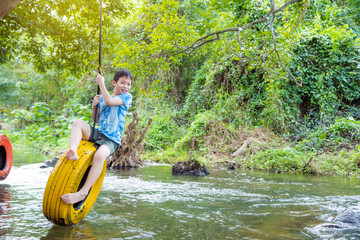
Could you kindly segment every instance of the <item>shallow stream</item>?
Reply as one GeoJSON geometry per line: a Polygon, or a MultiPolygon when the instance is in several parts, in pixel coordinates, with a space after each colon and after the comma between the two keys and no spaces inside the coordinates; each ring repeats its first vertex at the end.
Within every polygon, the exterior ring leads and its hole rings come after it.
{"type": "Polygon", "coordinates": [[[242,171],[217,168],[209,168],[210,175],[203,177],[175,176],[171,175],[171,166],[161,165],[152,165],[127,171],[107,171],[101,192],[92,209],[85,219],[77,225],[68,227],[55,226],[42,215],[42,197],[51,168],[40,168],[41,163],[26,164],[31,156],[42,161],[46,159],[42,156],[26,155],[14,152],[14,164],[7,179],[0,181],[0,238],[9,239],[360,239],[360,228],[324,228],[319,226],[324,223],[331,222],[336,215],[348,207],[357,205],[360,200],[360,180],[330,177],[303,176],[242,171]]]}

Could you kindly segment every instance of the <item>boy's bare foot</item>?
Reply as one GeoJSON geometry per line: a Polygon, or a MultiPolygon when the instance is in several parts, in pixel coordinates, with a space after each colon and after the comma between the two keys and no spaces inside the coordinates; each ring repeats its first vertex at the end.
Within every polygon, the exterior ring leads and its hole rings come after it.
{"type": "Polygon", "coordinates": [[[87,195],[86,193],[76,192],[77,193],[73,193],[65,194],[61,197],[64,202],[68,204],[73,204],[83,200],[87,195]]]}
{"type": "Polygon", "coordinates": [[[79,160],[79,158],[75,150],[69,148],[66,153],[66,158],[70,160],[79,160]]]}

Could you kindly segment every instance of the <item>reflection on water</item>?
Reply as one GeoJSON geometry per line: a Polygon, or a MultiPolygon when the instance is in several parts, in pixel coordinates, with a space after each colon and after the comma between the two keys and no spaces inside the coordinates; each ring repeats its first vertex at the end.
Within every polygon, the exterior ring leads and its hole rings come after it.
{"type": "Polygon", "coordinates": [[[74,226],[62,227],[54,225],[42,215],[42,197],[51,169],[41,169],[39,164],[30,164],[13,168],[7,179],[0,182],[0,234],[8,238],[61,239],[341,239],[356,239],[360,234],[358,229],[337,230],[324,230],[318,227],[349,206],[356,205],[360,200],[358,179],[351,179],[288,175],[279,175],[256,172],[244,172],[209,168],[211,174],[205,177],[171,176],[171,166],[156,165],[128,171],[108,171],[105,178],[99,197],[85,220],[74,226]]]}
{"type": "Polygon", "coordinates": [[[86,220],[85,220],[74,226],[66,226],[66,227],[54,225],[51,226],[46,236],[45,237],[41,237],[41,240],[65,239],[71,240],[77,239],[88,239],[86,240],[98,239],[93,232],[91,227],[89,225],[86,220]]]}
{"type": "Polygon", "coordinates": [[[33,152],[29,151],[25,151],[14,149],[13,150],[13,161],[12,165],[15,166],[21,166],[27,164],[38,163],[46,161],[44,160],[50,159],[50,157],[45,156],[47,155],[39,154],[34,154],[33,152]]]}
{"type": "Polygon", "coordinates": [[[7,185],[0,185],[0,236],[2,236],[9,232],[10,230],[5,226],[7,225],[3,224],[4,219],[8,218],[10,213],[11,207],[10,203],[11,199],[11,196],[9,190],[8,191],[9,186],[7,185]]]}

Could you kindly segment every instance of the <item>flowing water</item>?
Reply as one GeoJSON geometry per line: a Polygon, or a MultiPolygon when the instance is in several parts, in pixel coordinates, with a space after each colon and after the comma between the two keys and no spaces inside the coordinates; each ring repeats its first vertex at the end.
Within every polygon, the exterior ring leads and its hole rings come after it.
{"type": "Polygon", "coordinates": [[[107,171],[101,192],[91,211],[84,220],[75,226],[65,227],[55,226],[42,215],[42,197],[51,168],[40,168],[41,163],[33,164],[25,164],[30,156],[14,153],[14,164],[7,179],[0,182],[0,239],[174,239],[360,239],[360,230],[354,227],[336,228],[324,228],[322,224],[331,222],[333,217],[348,207],[357,205],[360,200],[360,180],[329,177],[302,176],[253,172],[246,172],[215,168],[209,168],[210,175],[203,177],[175,176],[171,175],[171,166],[153,165],[127,171],[107,171]]]}

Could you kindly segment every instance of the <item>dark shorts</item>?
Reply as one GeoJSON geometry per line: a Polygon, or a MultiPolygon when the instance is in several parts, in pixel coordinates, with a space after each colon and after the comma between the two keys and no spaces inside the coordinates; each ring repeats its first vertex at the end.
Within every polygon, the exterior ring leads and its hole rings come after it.
{"type": "Polygon", "coordinates": [[[95,129],[95,131],[93,126],[90,126],[91,130],[89,141],[94,143],[95,148],[97,149],[102,145],[106,145],[110,150],[110,155],[111,155],[117,150],[120,145],[113,141],[108,138],[97,129],[95,129]]]}

